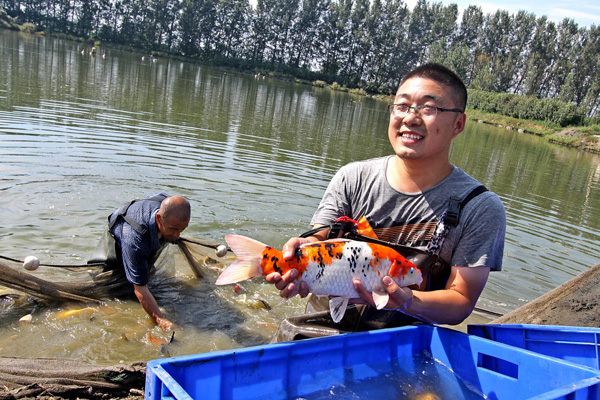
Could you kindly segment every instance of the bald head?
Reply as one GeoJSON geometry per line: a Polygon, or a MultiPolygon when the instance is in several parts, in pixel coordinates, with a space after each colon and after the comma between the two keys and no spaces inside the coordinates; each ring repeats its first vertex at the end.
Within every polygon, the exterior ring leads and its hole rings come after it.
{"type": "Polygon", "coordinates": [[[174,243],[179,239],[181,232],[187,228],[191,217],[191,207],[188,201],[183,196],[170,196],[163,200],[160,208],[156,215],[156,219],[159,232],[159,238],[163,237],[170,242],[174,243]]]}
{"type": "Polygon", "coordinates": [[[182,196],[175,195],[166,198],[161,204],[160,208],[159,213],[164,220],[167,220],[172,218],[180,221],[189,222],[191,215],[191,207],[187,199],[182,196]]]}

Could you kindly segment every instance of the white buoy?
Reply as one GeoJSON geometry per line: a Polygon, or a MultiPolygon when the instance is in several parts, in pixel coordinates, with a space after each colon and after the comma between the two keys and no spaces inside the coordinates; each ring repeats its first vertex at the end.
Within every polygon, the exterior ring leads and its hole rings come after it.
{"type": "Polygon", "coordinates": [[[34,256],[27,256],[24,260],[23,265],[24,269],[31,271],[36,270],[39,266],[40,263],[38,258],[34,256]]]}
{"type": "Polygon", "coordinates": [[[222,257],[226,255],[228,250],[226,246],[222,245],[219,245],[216,249],[216,254],[218,257],[222,257]]]}
{"type": "Polygon", "coordinates": [[[19,322],[22,323],[31,323],[32,319],[32,315],[31,314],[27,314],[19,319],[19,322]]]}

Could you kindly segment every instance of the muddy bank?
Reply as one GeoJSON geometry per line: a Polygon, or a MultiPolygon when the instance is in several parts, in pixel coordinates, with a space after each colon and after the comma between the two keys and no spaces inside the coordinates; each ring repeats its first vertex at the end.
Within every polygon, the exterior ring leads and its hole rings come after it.
{"type": "Polygon", "coordinates": [[[525,305],[491,322],[495,324],[531,324],[577,326],[586,327],[600,327],[600,264],[597,264],[556,288],[525,305]]]}

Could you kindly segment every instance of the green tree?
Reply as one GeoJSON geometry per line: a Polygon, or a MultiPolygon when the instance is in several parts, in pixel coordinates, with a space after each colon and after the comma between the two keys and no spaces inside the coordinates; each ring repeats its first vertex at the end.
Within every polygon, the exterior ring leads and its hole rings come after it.
{"type": "Polygon", "coordinates": [[[600,26],[593,25],[583,37],[583,44],[581,54],[574,65],[575,88],[576,89],[574,102],[583,108],[588,116],[593,116],[598,117],[600,114],[600,49],[600,26]]]}
{"type": "Polygon", "coordinates": [[[531,51],[528,59],[526,73],[526,79],[524,85],[524,94],[538,97],[542,97],[549,92],[548,85],[552,63],[556,56],[554,52],[554,44],[556,40],[556,27],[553,22],[549,22],[545,16],[538,19],[531,46],[531,51]]]}
{"type": "Polygon", "coordinates": [[[268,45],[271,51],[271,63],[281,65],[287,63],[286,56],[287,53],[286,48],[291,47],[292,37],[292,29],[295,24],[299,10],[299,0],[274,0],[271,9],[271,20],[269,36],[271,39],[268,45]]]}
{"type": "Polygon", "coordinates": [[[243,53],[244,43],[249,39],[245,29],[249,23],[251,10],[248,0],[220,0],[217,4],[214,34],[215,42],[215,49],[217,53],[224,57],[230,57],[237,58],[243,53]]]}
{"type": "Polygon", "coordinates": [[[322,50],[319,59],[321,66],[321,71],[327,74],[334,75],[339,73],[344,60],[346,59],[345,55],[347,54],[350,41],[350,19],[352,7],[352,0],[339,0],[336,2],[330,2],[325,18],[324,29],[321,36],[322,50]]]}
{"type": "Polygon", "coordinates": [[[371,90],[375,91],[379,90],[385,93],[394,93],[400,80],[408,70],[405,60],[405,49],[407,46],[407,26],[410,12],[402,0],[387,0],[383,5],[383,9],[380,15],[379,20],[376,26],[378,42],[374,48],[372,74],[371,81],[373,86],[371,90]]]}
{"type": "Polygon", "coordinates": [[[407,65],[411,69],[422,63],[425,59],[425,52],[431,40],[432,26],[434,21],[434,17],[426,0],[419,0],[410,14],[409,23],[407,29],[407,36],[405,41],[403,50],[404,54],[404,60],[407,65]]]}
{"type": "Polygon", "coordinates": [[[329,0],[303,0],[295,23],[291,31],[291,35],[294,39],[289,46],[288,60],[289,66],[296,67],[310,68],[314,63],[319,51],[318,48],[321,44],[319,38],[324,29],[325,23],[325,16],[329,6],[329,0]]]}
{"type": "Polygon", "coordinates": [[[81,37],[88,37],[97,31],[97,25],[99,9],[98,2],[91,0],[80,0],[77,5],[75,12],[76,23],[75,26],[75,34],[81,37]]]}
{"type": "Polygon", "coordinates": [[[520,93],[521,87],[524,81],[526,74],[526,62],[529,56],[531,50],[532,32],[534,31],[536,23],[536,19],[533,14],[521,11],[514,16],[512,23],[512,29],[510,41],[508,43],[510,60],[506,60],[514,66],[511,68],[512,78],[506,77],[511,82],[506,88],[514,93],[520,93]]]}
{"type": "Polygon", "coordinates": [[[167,52],[171,50],[176,33],[176,29],[178,20],[178,16],[182,8],[182,3],[178,0],[153,0],[153,18],[156,29],[155,37],[153,41],[157,48],[166,47],[167,52]]]}
{"type": "Polygon", "coordinates": [[[465,83],[468,86],[474,78],[479,72],[476,68],[476,61],[482,50],[480,42],[483,36],[482,32],[484,25],[484,15],[480,7],[472,5],[470,5],[463,13],[456,40],[458,45],[468,50],[468,64],[469,66],[463,76],[465,83]]]}

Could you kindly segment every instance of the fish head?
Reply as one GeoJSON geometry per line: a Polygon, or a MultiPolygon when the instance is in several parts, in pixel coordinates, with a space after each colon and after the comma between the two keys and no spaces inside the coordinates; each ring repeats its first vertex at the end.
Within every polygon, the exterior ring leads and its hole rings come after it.
{"type": "Polygon", "coordinates": [[[420,285],[423,280],[421,270],[414,264],[403,256],[399,255],[392,262],[389,273],[392,278],[395,279],[399,286],[420,285]]]}

